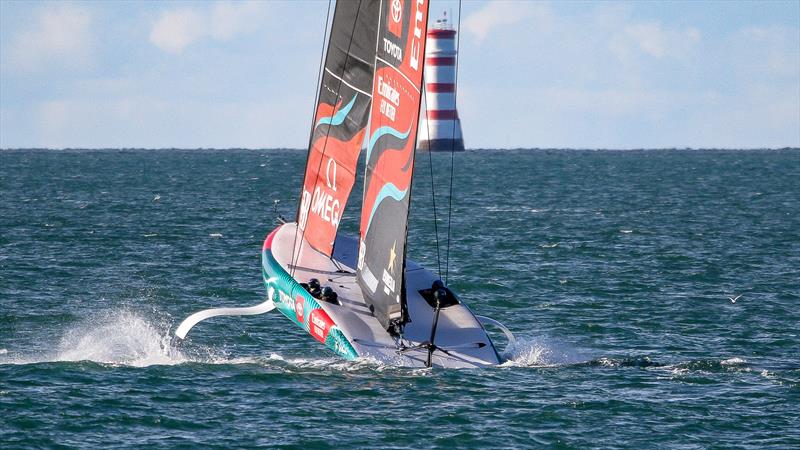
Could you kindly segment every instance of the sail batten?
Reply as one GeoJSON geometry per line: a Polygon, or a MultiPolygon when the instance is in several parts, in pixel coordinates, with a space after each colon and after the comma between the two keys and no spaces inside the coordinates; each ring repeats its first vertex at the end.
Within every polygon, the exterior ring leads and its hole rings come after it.
{"type": "Polygon", "coordinates": [[[371,109],[366,159],[365,180],[361,219],[357,280],[373,313],[387,330],[403,324],[407,319],[404,276],[408,217],[416,138],[418,128],[428,11],[428,0],[381,0],[380,17],[372,90],[373,102],[371,109]]]}
{"type": "Polygon", "coordinates": [[[366,132],[372,99],[372,85],[378,28],[379,4],[373,1],[337,1],[332,25],[312,128],[304,181],[297,216],[297,220],[302,236],[300,246],[307,244],[326,255],[331,256],[338,227],[355,180],[356,166],[366,132]]]}

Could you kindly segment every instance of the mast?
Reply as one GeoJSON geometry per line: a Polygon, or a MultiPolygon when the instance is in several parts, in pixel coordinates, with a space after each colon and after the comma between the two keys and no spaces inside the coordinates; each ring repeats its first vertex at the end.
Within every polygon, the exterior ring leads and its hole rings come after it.
{"type": "Polygon", "coordinates": [[[306,242],[312,247],[328,256],[332,254],[333,244],[346,203],[354,182],[357,162],[366,131],[372,97],[372,86],[376,49],[375,45],[378,28],[379,3],[369,0],[337,1],[334,15],[311,133],[306,169],[297,215],[298,228],[302,233],[301,246],[306,242]]]}
{"type": "Polygon", "coordinates": [[[405,288],[405,262],[409,204],[420,109],[422,77],[425,60],[425,48],[428,14],[428,0],[380,0],[380,18],[372,93],[374,101],[371,110],[367,148],[365,184],[361,220],[357,279],[366,300],[383,327],[396,333],[407,320],[405,288]]]}

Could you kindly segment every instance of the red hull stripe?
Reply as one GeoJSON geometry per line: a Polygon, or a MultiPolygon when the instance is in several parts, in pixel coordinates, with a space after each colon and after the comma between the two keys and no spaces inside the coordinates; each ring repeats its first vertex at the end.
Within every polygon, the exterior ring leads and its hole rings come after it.
{"type": "Polygon", "coordinates": [[[442,38],[449,37],[454,37],[457,31],[453,30],[446,30],[432,29],[434,30],[429,30],[427,34],[428,37],[442,38]]]}
{"type": "Polygon", "coordinates": [[[426,112],[426,118],[430,120],[437,120],[458,119],[457,110],[431,110],[426,112]]]}
{"type": "Polygon", "coordinates": [[[432,93],[450,93],[455,92],[455,83],[427,83],[426,88],[427,92],[432,93]]]}
{"type": "Polygon", "coordinates": [[[263,245],[262,250],[270,250],[271,248],[272,242],[277,232],[280,227],[278,227],[270,233],[265,240],[263,245]]]}
{"type": "Polygon", "coordinates": [[[426,60],[426,64],[433,66],[455,66],[455,57],[427,57],[426,60]]]}

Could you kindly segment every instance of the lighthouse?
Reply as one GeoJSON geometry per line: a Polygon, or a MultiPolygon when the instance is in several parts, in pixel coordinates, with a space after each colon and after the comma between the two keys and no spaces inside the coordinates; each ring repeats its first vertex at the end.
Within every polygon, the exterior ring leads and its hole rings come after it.
{"type": "Polygon", "coordinates": [[[464,151],[464,146],[461,126],[456,107],[456,60],[457,56],[456,41],[456,32],[448,21],[445,13],[427,32],[426,55],[424,75],[425,85],[425,102],[426,108],[422,112],[418,135],[418,149],[434,151],[464,151]]]}

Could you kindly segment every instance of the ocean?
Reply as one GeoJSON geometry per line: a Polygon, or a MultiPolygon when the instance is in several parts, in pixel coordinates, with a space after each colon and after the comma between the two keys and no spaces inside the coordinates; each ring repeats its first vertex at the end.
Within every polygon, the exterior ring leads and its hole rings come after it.
{"type": "MultiPolygon", "coordinates": [[[[240,447],[331,448],[800,448],[800,150],[482,150],[454,154],[452,173],[449,154],[418,154],[410,218],[408,256],[441,274],[474,312],[505,322],[519,340],[508,349],[501,334],[491,334],[508,361],[500,367],[476,370],[409,369],[339,359],[279,314],[212,319],[197,326],[185,343],[172,342],[171,332],[189,313],[210,307],[255,305],[266,297],[260,276],[260,244],[276,223],[273,209],[294,218],[306,154],[299,150],[0,150],[0,448],[240,447]]],[[[361,187],[357,183],[341,228],[356,233],[361,187]]]]}

